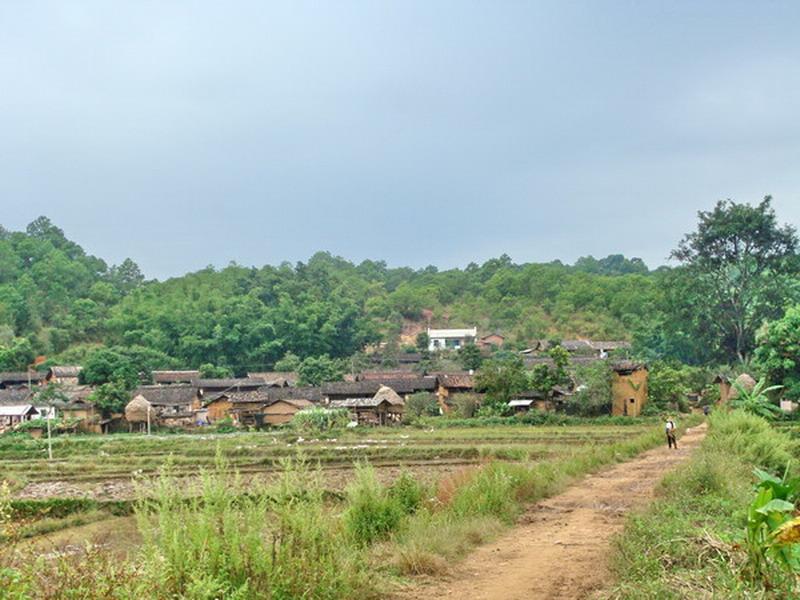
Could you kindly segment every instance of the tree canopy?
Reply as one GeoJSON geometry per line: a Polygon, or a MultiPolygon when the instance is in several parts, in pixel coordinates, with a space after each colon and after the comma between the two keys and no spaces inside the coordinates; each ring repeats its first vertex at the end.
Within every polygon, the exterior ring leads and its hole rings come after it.
{"type": "MultiPolygon", "coordinates": [[[[403,350],[423,349],[425,365],[432,368],[439,356],[427,357],[427,335],[413,336],[427,325],[435,327],[477,326],[481,331],[503,331],[508,350],[521,350],[537,339],[632,339],[637,355],[654,359],[677,359],[694,363],[747,359],[755,348],[755,332],[764,322],[782,317],[786,299],[797,301],[797,239],[792,227],[779,225],[769,198],[754,206],[722,201],[712,211],[700,213],[697,230],[687,235],[673,254],[681,266],[650,271],[640,259],[614,254],[604,258],[582,257],[572,266],[559,262],[518,264],[506,255],[461,269],[389,267],[382,261],[366,260],[357,264],[321,251],[305,262],[249,267],[232,264],[219,270],[212,267],[163,281],[149,281],[130,258],[111,266],[86,252],[46,217],[38,218],[20,233],[0,228],[0,369],[24,370],[38,355],[65,364],[79,363],[91,367],[86,376],[97,382],[111,383],[109,374],[142,373],[149,368],[197,368],[212,364],[215,371],[240,375],[257,370],[307,370],[307,381],[318,379],[318,372],[335,377],[344,364],[362,363],[364,348],[380,348],[385,366],[395,365],[403,350]],[[131,369],[114,366],[121,355],[131,369]]],[[[481,366],[482,358],[472,347],[462,352],[460,363],[469,368],[481,366]]]]}

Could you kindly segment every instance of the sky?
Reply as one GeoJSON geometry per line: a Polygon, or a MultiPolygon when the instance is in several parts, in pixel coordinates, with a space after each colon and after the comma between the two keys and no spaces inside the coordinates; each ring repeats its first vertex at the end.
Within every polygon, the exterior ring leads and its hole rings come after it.
{"type": "Polygon", "coordinates": [[[17,230],[44,214],[89,252],[115,264],[131,256],[149,277],[165,278],[212,265],[260,265],[307,259],[321,249],[357,262],[368,258],[399,266],[452,268],[507,254],[517,262],[563,260],[620,253],[643,258],[652,268],[664,263],[672,247],[696,222],[696,213],[725,198],[754,203],[770,193],[781,221],[800,226],[800,2],[641,2],[394,1],[116,2],[0,1],[0,225],[17,230]]]}

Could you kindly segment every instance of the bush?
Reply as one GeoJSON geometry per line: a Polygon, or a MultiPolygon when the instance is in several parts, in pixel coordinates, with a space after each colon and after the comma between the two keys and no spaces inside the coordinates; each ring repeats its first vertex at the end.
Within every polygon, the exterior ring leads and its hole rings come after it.
{"type": "Polygon", "coordinates": [[[438,416],[440,412],[439,406],[436,395],[425,392],[419,392],[409,396],[405,404],[405,413],[406,417],[434,416],[438,416]]]}
{"type": "Polygon", "coordinates": [[[339,428],[346,427],[351,420],[350,412],[346,409],[327,409],[319,407],[313,407],[298,412],[292,417],[291,425],[301,431],[309,433],[321,433],[339,428]]]}
{"type": "Polygon", "coordinates": [[[454,418],[468,419],[474,417],[481,403],[480,395],[472,394],[467,394],[462,393],[451,395],[450,400],[452,407],[447,416],[454,418]]]}
{"type": "Polygon", "coordinates": [[[400,503],[388,494],[386,488],[377,481],[374,470],[371,466],[360,464],[356,466],[354,481],[346,488],[347,506],[343,515],[343,522],[351,538],[359,545],[366,545],[387,537],[399,526],[403,512],[400,503]]]}
{"type": "Polygon", "coordinates": [[[218,433],[231,433],[237,431],[237,427],[235,426],[231,417],[225,417],[215,423],[215,431],[218,433]]]}
{"type": "Polygon", "coordinates": [[[395,501],[406,514],[414,513],[420,505],[425,494],[425,488],[407,471],[403,471],[393,484],[389,487],[389,497],[395,501]]]}
{"type": "Polygon", "coordinates": [[[512,474],[512,468],[498,463],[493,463],[479,470],[477,474],[454,494],[451,506],[454,513],[461,516],[491,516],[496,517],[506,522],[511,522],[518,512],[519,508],[519,503],[515,493],[521,481],[512,474]]]}

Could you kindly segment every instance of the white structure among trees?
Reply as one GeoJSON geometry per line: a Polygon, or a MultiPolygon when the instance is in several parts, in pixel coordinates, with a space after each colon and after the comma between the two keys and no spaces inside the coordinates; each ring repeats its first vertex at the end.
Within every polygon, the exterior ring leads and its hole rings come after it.
{"type": "Polygon", "coordinates": [[[470,343],[474,343],[477,337],[477,327],[463,329],[427,329],[429,341],[429,351],[437,351],[447,349],[457,350],[470,343]]]}

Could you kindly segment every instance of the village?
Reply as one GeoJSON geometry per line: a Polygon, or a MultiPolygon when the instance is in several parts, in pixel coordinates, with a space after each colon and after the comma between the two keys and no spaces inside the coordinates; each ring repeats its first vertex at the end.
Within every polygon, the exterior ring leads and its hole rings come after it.
{"type": "MultiPolygon", "coordinates": [[[[396,368],[367,370],[346,374],[343,381],[324,382],[318,386],[299,385],[298,372],[249,372],[242,378],[202,378],[199,370],[163,370],[143,375],[148,383],[135,387],[123,412],[105,415],[92,402],[93,387],[81,383],[81,366],[53,366],[44,371],[10,372],[0,373],[0,434],[22,427],[33,436],[42,436],[46,427],[30,428],[30,422],[57,419],[71,424],[70,429],[76,433],[147,432],[160,427],[186,431],[199,430],[225,421],[236,427],[257,429],[289,423],[296,413],[313,407],[325,409],[346,409],[353,425],[389,426],[403,423],[406,401],[415,394],[425,394],[435,401],[440,415],[448,415],[460,397],[468,395],[478,407],[484,393],[476,388],[475,371],[420,372],[420,353],[406,353],[396,368]],[[57,399],[43,402],[41,392],[49,387],[58,390],[57,399]]],[[[638,416],[647,402],[647,366],[641,363],[609,358],[610,354],[630,346],[626,342],[616,341],[565,340],[559,343],[569,354],[570,364],[584,364],[600,361],[608,362],[614,374],[611,411],[613,415],[638,416]]],[[[503,347],[504,337],[495,332],[479,338],[477,328],[457,329],[428,329],[429,352],[449,354],[473,344],[484,351],[503,347]]],[[[521,390],[507,401],[509,412],[519,414],[529,411],[557,412],[576,387],[574,382],[547,390],[521,390]]],[[[519,353],[527,367],[553,362],[547,353],[549,343],[543,340],[519,353]]]]}

